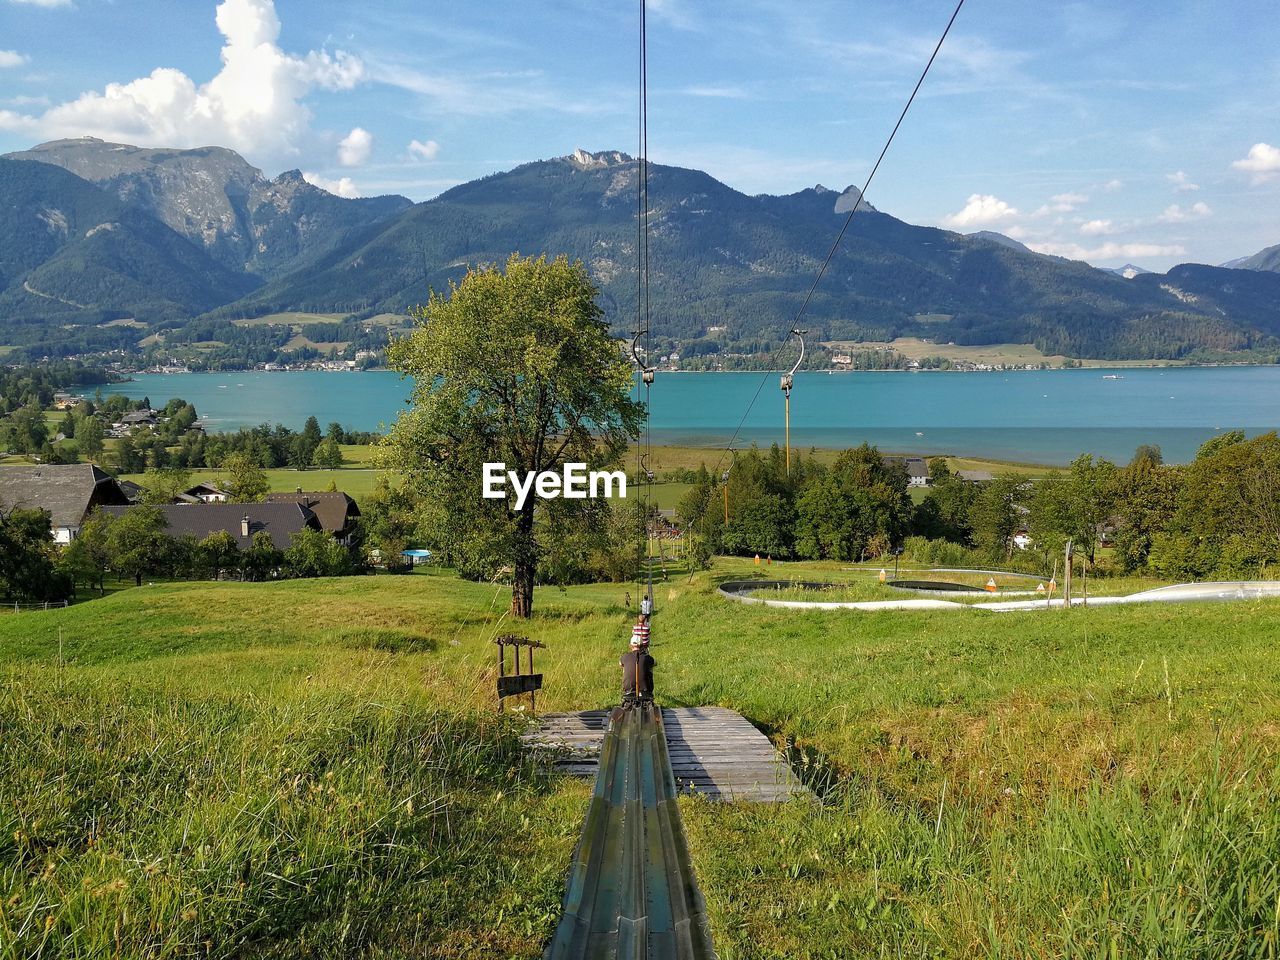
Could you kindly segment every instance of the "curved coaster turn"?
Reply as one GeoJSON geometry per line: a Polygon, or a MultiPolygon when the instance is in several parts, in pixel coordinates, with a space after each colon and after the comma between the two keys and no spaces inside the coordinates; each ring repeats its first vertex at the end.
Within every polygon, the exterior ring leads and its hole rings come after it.
{"type": "Polygon", "coordinates": [[[680,817],[661,712],[650,701],[615,708],[604,736],[595,788],[569,874],[562,918],[544,960],[593,960],[597,958],[640,960],[715,958],[703,901],[697,886],[680,817]]]}

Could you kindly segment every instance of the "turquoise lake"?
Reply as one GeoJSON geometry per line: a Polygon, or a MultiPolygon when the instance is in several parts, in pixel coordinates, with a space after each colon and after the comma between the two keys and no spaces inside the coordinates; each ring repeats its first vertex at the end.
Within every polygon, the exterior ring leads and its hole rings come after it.
{"type": "MultiPolygon", "coordinates": [[[[1085,451],[1125,461],[1142,442],[1160,444],[1168,461],[1190,460],[1199,444],[1222,429],[1242,428],[1252,434],[1280,428],[1280,366],[1101,370],[1089,369],[979,373],[800,373],[791,400],[792,446],[843,447],[869,441],[885,451],[978,456],[1037,463],[1064,463],[1085,451]]],[[[148,398],[157,406],[176,396],[192,402],[214,431],[278,421],[297,430],[311,414],[323,425],[335,420],[352,429],[373,430],[393,422],[409,393],[409,384],[393,372],[239,372],[200,374],[138,374],[132,382],[102,386],[103,392],[148,398]]],[[[738,436],[736,446],[783,442],[783,401],[776,373],[660,373],[653,388],[651,425],[655,442],[714,447],[727,444],[753,395],[759,395],[738,436]]]]}

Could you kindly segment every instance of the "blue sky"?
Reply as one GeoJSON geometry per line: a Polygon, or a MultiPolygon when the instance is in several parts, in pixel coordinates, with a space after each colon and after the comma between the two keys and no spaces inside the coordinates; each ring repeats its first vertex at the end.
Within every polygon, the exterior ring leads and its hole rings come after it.
{"type": "MultiPolygon", "coordinates": [[[[24,148],[42,140],[87,134],[147,145],[231,145],[271,176],[294,166],[335,191],[354,196],[396,191],[419,201],[475,177],[582,148],[635,150],[638,3],[393,0],[0,0],[0,151],[24,148]]],[[[1007,233],[1040,250],[1114,267],[1127,261],[1158,270],[1183,261],[1218,263],[1280,242],[1280,17],[1272,0],[1038,4],[1019,0],[969,0],[867,198],[879,208],[911,222],[1007,233]]],[[[819,182],[834,188],[862,182],[951,10],[952,0],[734,0],[650,0],[650,153],[653,160],[703,169],[744,193],[788,193],[819,182]]]]}

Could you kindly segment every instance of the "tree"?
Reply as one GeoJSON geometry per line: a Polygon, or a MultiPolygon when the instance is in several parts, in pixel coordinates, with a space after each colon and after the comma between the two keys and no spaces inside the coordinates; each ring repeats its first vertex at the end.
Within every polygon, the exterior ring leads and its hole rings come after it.
{"type": "Polygon", "coordinates": [[[363,546],[371,563],[375,557],[388,566],[395,564],[413,536],[419,517],[419,502],[408,484],[392,484],[386,476],[380,476],[375,483],[373,491],[361,500],[361,514],[358,521],[363,546]]]}
{"type": "Polygon", "coordinates": [[[340,576],[349,572],[351,567],[350,555],[346,548],[331,535],[323,531],[306,528],[294,534],[289,548],[284,551],[283,561],[293,575],[299,577],[319,577],[340,576]]]}
{"type": "Polygon", "coordinates": [[[145,471],[141,486],[145,487],[141,502],[151,505],[162,505],[176,503],[180,495],[191,487],[191,471],[181,467],[164,467],[145,471]]]}
{"type": "Polygon", "coordinates": [[[166,520],[158,507],[142,505],[134,507],[123,512],[110,526],[109,541],[112,557],[112,567],[120,573],[134,577],[135,585],[141,586],[143,576],[154,573],[164,567],[168,559],[169,539],[165,534],[166,520]]]}
{"type": "Polygon", "coordinates": [[[115,453],[116,457],[117,472],[121,474],[130,474],[142,472],[146,466],[145,458],[136,448],[133,440],[127,433],[118,440],[115,453]]]}
{"type": "Polygon", "coordinates": [[[236,537],[226,530],[219,530],[210,534],[198,543],[198,554],[200,565],[209,572],[214,579],[219,579],[224,570],[236,570],[240,564],[240,551],[236,537]]]}
{"type": "Polygon", "coordinates": [[[242,576],[252,581],[265,580],[282,565],[283,559],[281,552],[277,550],[269,533],[261,530],[253,534],[249,548],[244,551],[240,566],[242,576]]]}
{"type": "Polygon", "coordinates": [[[312,459],[312,463],[319,467],[330,469],[337,469],[341,468],[343,460],[340,446],[330,438],[326,438],[316,447],[312,459]]]}
{"type": "Polygon", "coordinates": [[[114,522],[113,516],[95,509],[83,522],[78,536],[63,551],[59,560],[60,566],[76,581],[83,581],[90,585],[96,584],[100,595],[105,593],[105,575],[111,568],[112,562],[111,527],[114,522]]]}
{"type": "Polygon", "coordinates": [[[1021,521],[1020,509],[1024,493],[1025,479],[1015,475],[1001,474],[983,486],[971,505],[969,515],[974,545],[993,557],[999,556],[1008,557],[1012,549],[1012,536],[1017,530],[1021,521]]]}
{"type": "Polygon", "coordinates": [[[102,421],[96,416],[86,414],[78,420],[76,431],[76,438],[79,449],[86,459],[96,462],[101,458],[104,450],[105,429],[102,421]]]}
{"type": "Polygon", "coordinates": [[[246,453],[231,453],[222,462],[222,469],[226,475],[226,479],[219,481],[228,494],[230,502],[239,503],[261,502],[271,487],[263,469],[246,453]]]}
{"type": "Polygon", "coordinates": [[[66,594],[64,578],[56,575],[53,559],[53,543],[50,513],[43,510],[14,510],[6,514],[0,512],[0,591],[6,599],[21,601],[44,601],[63,598],[66,594]]]}
{"type": "Polygon", "coordinates": [[[1066,475],[1047,478],[1038,484],[1030,505],[1029,526],[1034,540],[1049,552],[1056,552],[1069,538],[1092,566],[1103,529],[1112,516],[1115,500],[1116,468],[1111,462],[1085,454],[1073,461],[1066,475]]]}
{"type": "MultiPolygon", "coordinates": [[[[552,261],[513,254],[503,268],[493,266],[472,270],[444,296],[436,293],[414,314],[419,329],[388,348],[389,365],[415,380],[411,409],[402,413],[386,442],[387,463],[403,470],[426,500],[438,507],[447,527],[437,532],[467,573],[512,568],[512,614],[530,617],[541,546],[535,524],[540,502],[532,495],[517,510],[514,499],[484,499],[482,464],[499,461],[519,475],[561,470],[566,462],[583,462],[590,471],[619,464],[629,441],[638,435],[645,411],[629,397],[634,372],[610,335],[585,266],[561,256],[552,261]]],[[[595,513],[603,523],[607,505],[601,500],[558,500],[561,507],[540,533],[555,537],[557,522],[595,513]]]]}
{"type": "Polygon", "coordinates": [[[318,445],[314,445],[305,434],[297,434],[291,440],[288,447],[288,464],[296,470],[304,470],[311,464],[314,453],[318,445]]]}
{"type": "Polygon", "coordinates": [[[342,426],[339,422],[335,421],[328,424],[325,435],[327,439],[330,439],[339,444],[346,442],[346,434],[342,426]]]}

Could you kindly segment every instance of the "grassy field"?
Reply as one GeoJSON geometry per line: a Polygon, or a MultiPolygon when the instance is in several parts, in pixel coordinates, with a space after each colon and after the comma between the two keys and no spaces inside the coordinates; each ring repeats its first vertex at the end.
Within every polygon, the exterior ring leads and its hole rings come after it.
{"type": "MultiPolygon", "coordinates": [[[[616,659],[627,633],[634,583],[539,590],[533,622],[512,625],[503,589],[424,572],[411,576],[253,584],[162,585],[128,590],[62,611],[0,617],[0,956],[537,957],[554,924],[588,785],[544,778],[517,753],[514,721],[492,713],[493,634],[513,627],[544,641],[542,710],[581,709],[617,702],[616,659]]],[[[824,801],[761,807],[681,801],[695,862],[723,960],[865,956],[1014,957],[1274,957],[1280,916],[1280,660],[1274,656],[1275,601],[1000,616],[972,613],[798,613],[734,604],[713,594],[717,579],[761,572],[751,561],[726,561],[708,573],[659,583],[654,645],[660,698],[669,705],[726,704],[779,739],[794,738],[798,761],[824,801]]],[[[867,569],[773,563],[767,575],[866,579],[867,569]]]]}
{"type": "MultiPolygon", "coordinates": [[[[373,491],[378,477],[385,472],[372,467],[374,448],[368,446],[342,445],[344,464],[342,468],[335,470],[315,468],[300,471],[290,468],[275,468],[264,470],[272,492],[291,492],[300,487],[308,491],[323,491],[328,489],[331,483],[357,500],[373,491]]],[[[200,469],[192,471],[192,484],[217,481],[223,477],[222,471],[215,469],[200,469]]],[[[146,486],[145,474],[122,474],[119,479],[133,481],[146,486]]]]}
{"type": "Polygon", "coordinates": [[[337,313],[318,313],[285,312],[266,315],[257,318],[239,319],[231,321],[235,326],[291,326],[312,323],[335,323],[344,319],[348,315],[337,313]]]}
{"type": "MultiPolygon", "coordinates": [[[[1046,355],[1033,345],[1008,343],[977,345],[962,345],[932,342],[912,337],[905,337],[886,342],[831,341],[823,345],[849,350],[879,350],[890,349],[909,359],[921,360],[930,357],[939,357],[955,361],[965,361],[979,364],[1006,365],[1020,365],[1046,363],[1056,368],[1069,358],[1064,355],[1046,355]]],[[[1084,359],[1076,361],[1086,367],[1126,367],[1183,366],[1185,361],[1171,360],[1122,361],[1084,359]]]]}

